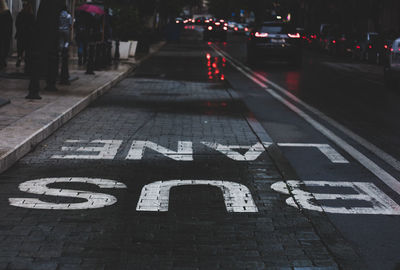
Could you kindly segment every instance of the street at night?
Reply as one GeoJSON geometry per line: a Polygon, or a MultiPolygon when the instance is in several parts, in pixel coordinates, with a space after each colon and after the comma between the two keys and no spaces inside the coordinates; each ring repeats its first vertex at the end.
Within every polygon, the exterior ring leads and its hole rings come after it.
{"type": "MultiPolygon", "coordinates": [[[[315,48],[312,43],[331,38],[309,36],[304,29],[291,27],[290,20],[300,21],[298,17],[274,15],[274,21],[264,21],[259,25],[234,22],[205,16],[190,17],[191,10],[167,23],[163,39],[146,40],[148,48],[138,47],[138,54],[128,52],[125,59],[123,38],[110,42],[104,40],[88,43],[88,53],[67,44],[63,51],[62,66],[69,65],[69,72],[61,71],[60,82],[52,84],[50,71],[46,78],[46,91],[39,91],[43,74],[35,70],[21,72],[18,53],[11,53],[0,75],[0,270],[25,270],[208,269],[328,270],[341,269],[400,270],[400,93],[396,80],[396,40],[385,60],[371,61],[371,49],[366,59],[357,59],[358,44],[352,47],[352,55],[339,53],[341,47],[315,48]]],[[[33,53],[32,62],[27,57],[24,63],[40,66],[39,53],[33,53]]],[[[241,21],[259,15],[240,10],[241,21]]],[[[103,5],[100,10],[90,9],[91,16],[104,15],[103,5]]],[[[215,1],[209,1],[210,11],[217,10],[215,1]]],[[[332,43],[344,41],[335,37],[332,43]]],[[[103,32],[107,25],[103,19],[103,32]]]]}

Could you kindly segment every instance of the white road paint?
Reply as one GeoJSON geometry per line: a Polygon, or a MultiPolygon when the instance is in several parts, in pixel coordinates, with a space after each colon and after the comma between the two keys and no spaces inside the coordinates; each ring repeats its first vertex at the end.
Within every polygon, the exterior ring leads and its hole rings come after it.
{"type": "MultiPolygon", "coordinates": [[[[321,133],[335,143],[345,151],[390,188],[397,193],[400,194],[400,182],[370,159],[344,140],[331,131],[295,105],[280,95],[275,91],[262,82],[260,77],[254,72],[252,70],[233,58],[225,52],[212,45],[210,46],[221,56],[226,58],[228,62],[244,75],[257,84],[272,96],[286,106],[291,110],[301,117],[312,126],[321,133]]],[[[276,89],[312,112],[315,113],[312,109],[312,107],[306,104],[291,94],[285,89],[270,81],[265,79],[264,81],[276,89]]],[[[379,153],[384,151],[372,151],[387,162],[390,162],[384,157],[379,155],[379,153]]],[[[324,118],[322,113],[318,114],[321,118],[333,124],[328,118],[324,118]]],[[[367,146],[361,140],[355,140],[366,148],[367,146]]]]}
{"type": "Polygon", "coordinates": [[[142,160],[146,147],[176,161],[193,161],[193,151],[192,142],[188,141],[178,141],[178,146],[177,151],[170,150],[153,142],[149,141],[143,141],[135,140],[132,144],[126,159],[131,160],[142,160]]]}
{"type": "MultiPolygon", "coordinates": [[[[93,144],[103,144],[103,146],[93,147],[94,146],[80,147],[71,146],[69,147],[62,147],[61,151],[72,152],[80,152],[86,154],[74,154],[58,155],[54,155],[50,158],[57,159],[97,159],[95,160],[102,159],[106,159],[110,160],[114,159],[116,155],[118,150],[122,143],[122,140],[94,140],[88,143],[93,144]]],[[[82,143],[80,144],[87,143],[89,142],[82,140],[67,140],[66,143],[82,143]]]]}
{"type": "Polygon", "coordinates": [[[328,144],[314,144],[294,143],[278,143],[278,146],[285,147],[307,147],[316,148],[322,152],[332,163],[349,163],[344,157],[328,144]]]}
{"type": "MultiPolygon", "coordinates": [[[[289,98],[293,101],[305,107],[309,111],[316,115],[323,120],[327,122],[334,127],[342,132],[347,136],[373,153],[395,169],[400,171],[400,161],[368,141],[323,113],[317,109],[303,101],[286,89],[273,82],[269,80],[264,76],[252,70],[251,69],[232,57],[227,53],[212,45],[211,47],[215,50],[220,54],[227,58],[229,62],[233,62],[242,67],[246,71],[257,77],[260,80],[270,85],[275,89],[289,98]]],[[[240,70],[242,73],[244,72],[240,70]]]]}
{"type": "Polygon", "coordinates": [[[77,198],[84,199],[86,202],[78,203],[54,203],[48,202],[35,198],[9,198],[10,205],[23,208],[38,209],[67,210],[78,210],[100,208],[112,205],[118,201],[113,195],[92,192],[77,190],[73,190],[53,188],[49,188],[48,185],[56,183],[81,183],[92,184],[104,189],[120,189],[127,188],[125,184],[113,180],[90,178],[65,177],[63,178],[46,178],[33,180],[21,183],[18,188],[24,192],[41,195],[63,197],[77,198]]]}
{"type": "MultiPolygon", "coordinates": [[[[263,144],[259,143],[257,143],[251,146],[235,145],[223,145],[218,143],[208,142],[200,142],[210,148],[214,149],[227,156],[227,157],[236,161],[253,161],[257,159],[265,150],[263,144]],[[243,155],[237,151],[233,151],[237,149],[244,149],[249,150],[243,155]]],[[[265,142],[266,147],[267,147],[272,143],[269,143],[265,142]]]]}
{"type": "Polygon", "coordinates": [[[289,205],[297,208],[299,206],[304,209],[337,214],[358,214],[381,215],[400,215],[400,206],[385,194],[372,183],[362,182],[339,182],[317,181],[297,181],[291,180],[286,182],[278,182],[271,185],[272,189],[278,192],[289,195],[293,195],[293,197],[288,198],[285,202],[289,205]],[[300,186],[315,187],[349,188],[353,191],[352,194],[338,194],[316,193],[312,193],[302,190],[300,186]],[[350,207],[352,201],[362,201],[367,203],[371,206],[361,207],[350,207]],[[324,205],[324,201],[336,201],[342,204],[346,203],[348,205],[337,207],[324,205]],[[316,200],[320,204],[315,204],[316,200]]]}
{"type": "Polygon", "coordinates": [[[187,185],[209,185],[217,187],[222,191],[225,203],[226,209],[229,212],[242,212],[253,213],[258,212],[258,209],[254,202],[251,194],[248,188],[241,184],[233,182],[214,180],[172,180],[168,181],[162,181],[154,182],[143,187],[141,193],[136,210],[139,211],[145,211],[164,212],[168,211],[170,188],[187,185]]]}

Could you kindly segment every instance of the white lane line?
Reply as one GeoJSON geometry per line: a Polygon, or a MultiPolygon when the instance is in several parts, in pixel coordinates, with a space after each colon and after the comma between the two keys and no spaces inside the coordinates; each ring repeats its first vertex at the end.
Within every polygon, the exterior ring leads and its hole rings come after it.
{"type": "MultiPolygon", "coordinates": [[[[301,117],[312,126],[332,141],[339,146],[362,165],[381,180],[383,182],[394,191],[400,195],[400,182],[371,160],[348,143],[342,139],[330,130],[315,120],[309,115],[292,103],[287,100],[281,96],[275,91],[267,86],[267,85],[256,78],[249,72],[242,68],[243,64],[240,63],[240,66],[230,59],[232,58],[226,52],[222,52],[218,49],[213,46],[211,46],[219,55],[226,58],[228,62],[234,66],[238,70],[247,77],[261,87],[272,96],[286,106],[291,110],[301,117]]],[[[270,83],[273,87],[277,84],[270,83]]]]}
{"type": "MultiPolygon", "coordinates": [[[[320,111],[304,102],[284,88],[269,80],[262,75],[258,73],[253,71],[248,67],[245,66],[237,60],[233,58],[225,52],[221,51],[222,54],[224,54],[224,57],[228,58],[239,65],[262,81],[270,85],[280,92],[288,97],[292,100],[301,105],[323,120],[327,122],[335,128],[339,130],[347,136],[373,153],[388,164],[400,172],[400,161],[394,157],[387,153],[368,141],[347,128],[328,116],[324,114],[320,111]]],[[[221,50],[218,48],[212,46],[214,50],[221,50]]]]}
{"type": "Polygon", "coordinates": [[[350,163],[344,157],[328,144],[324,144],[296,143],[278,143],[278,146],[287,147],[311,147],[316,148],[322,153],[333,163],[341,163],[345,164],[346,163],[350,163]]]}

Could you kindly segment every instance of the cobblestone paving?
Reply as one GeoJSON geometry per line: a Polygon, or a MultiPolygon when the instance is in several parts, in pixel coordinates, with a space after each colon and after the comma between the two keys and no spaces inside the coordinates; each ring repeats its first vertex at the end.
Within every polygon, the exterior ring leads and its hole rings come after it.
{"type": "MultiPolygon", "coordinates": [[[[167,70],[159,70],[165,77],[151,78],[155,71],[149,65],[161,60],[156,57],[143,67],[136,76],[126,79],[98,101],[64,126],[11,169],[0,176],[0,269],[190,269],[315,269],[337,269],[336,264],[307,218],[294,208],[287,207],[285,201],[286,197],[271,190],[270,185],[283,179],[266,151],[253,161],[235,161],[201,142],[210,142],[225,145],[255,145],[258,141],[244,117],[248,112],[241,102],[231,97],[225,84],[220,82],[208,82],[195,75],[186,81],[178,80],[181,74],[170,75],[173,65],[167,70]],[[93,191],[111,194],[118,200],[114,205],[99,209],[77,210],[47,210],[18,208],[9,205],[8,198],[38,198],[48,202],[78,204],[82,199],[29,194],[19,191],[18,184],[35,178],[84,177],[110,179],[125,183],[126,189],[103,190],[93,185],[81,183],[59,183],[48,185],[52,188],[93,191]],[[188,185],[171,189],[168,212],[143,212],[136,209],[142,187],[152,182],[169,180],[214,180],[231,181],[248,187],[258,209],[258,213],[243,213],[227,212],[220,188],[208,185],[188,185]],[[156,151],[146,149],[141,160],[126,160],[133,141],[150,141],[176,152],[179,140],[193,142],[193,161],[178,161],[162,155],[156,151]],[[83,154],[79,152],[63,151],[61,147],[102,147],[94,140],[112,140],[121,142],[113,159],[72,159],[56,158],[68,153],[83,154]]],[[[192,65],[203,66],[204,57],[194,57],[192,65]]],[[[176,47],[171,46],[164,48],[162,58],[176,47]]]]}

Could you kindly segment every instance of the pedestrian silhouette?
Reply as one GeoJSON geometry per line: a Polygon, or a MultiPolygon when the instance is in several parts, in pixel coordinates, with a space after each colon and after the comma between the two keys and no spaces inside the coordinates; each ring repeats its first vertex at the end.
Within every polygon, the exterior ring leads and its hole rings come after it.
{"type": "Polygon", "coordinates": [[[52,91],[56,91],[56,81],[58,73],[59,61],[58,57],[59,41],[59,29],[60,13],[63,6],[64,5],[62,0],[42,0],[40,4],[34,28],[34,37],[32,45],[32,68],[31,77],[27,99],[40,99],[39,93],[40,87],[39,81],[42,74],[46,76],[46,86],[45,90],[52,91]]]}
{"type": "Polygon", "coordinates": [[[23,59],[25,63],[25,73],[30,74],[30,61],[33,31],[35,21],[32,6],[28,1],[28,3],[24,3],[23,8],[17,16],[15,24],[16,26],[16,33],[15,37],[17,41],[17,48],[18,56],[16,66],[19,67],[23,59]]]}
{"type": "Polygon", "coordinates": [[[12,35],[13,20],[12,17],[11,13],[5,0],[0,0],[0,70],[6,67],[7,65],[7,58],[10,50],[10,46],[12,35]]]}

